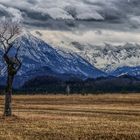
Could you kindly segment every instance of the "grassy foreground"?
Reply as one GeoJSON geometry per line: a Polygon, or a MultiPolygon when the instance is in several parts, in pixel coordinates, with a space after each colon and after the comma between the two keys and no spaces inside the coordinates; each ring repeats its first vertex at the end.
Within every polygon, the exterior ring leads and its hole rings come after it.
{"type": "Polygon", "coordinates": [[[41,95],[33,96],[13,96],[13,112],[14,116],[10,118],[4,118],[2,117],[4,97],[0,95],[0,109],[1,113],[0,122],[0,140],[97,140],[134,140],[140,140],[140,94],[131,94],[127,95],[119,94],[111,95],[107,94],[105,95],[96,95],[82,96],[78,95],[68,96],[58,95],[50,96],[52,95],[45,96],[41,95]]]}

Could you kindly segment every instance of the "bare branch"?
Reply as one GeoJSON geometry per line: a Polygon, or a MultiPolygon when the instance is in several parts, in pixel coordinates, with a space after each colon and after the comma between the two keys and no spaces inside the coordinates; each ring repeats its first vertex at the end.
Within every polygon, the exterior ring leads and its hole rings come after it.
{"type": "Polygon", "coordinates": [[[21,34],[22,30],[21,25],[18,23],[9,19],[0,21],[0,42],[4,49],[7,54],[9,51],[10,51],[12,42],[14,42],[15,39],[21,34]]]}

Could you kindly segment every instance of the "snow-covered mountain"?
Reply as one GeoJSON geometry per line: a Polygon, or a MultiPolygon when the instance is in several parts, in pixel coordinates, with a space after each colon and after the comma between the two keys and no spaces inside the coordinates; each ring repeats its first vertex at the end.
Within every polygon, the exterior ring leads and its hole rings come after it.
{"type": "MultiPolygon", "coordinates": [[[[130,43],[126,43],[122,45],[113,45],[105,43],[104,45],[97,45],[99,46],[88,44],[81,44],[78,42],[71,42],[68,47],[63,47],[62,49],[69,51],[67,52],[71,51],[75,52],[88,61],[97,68],[109,73],[110,72],[120,67],[128,66],[133,67],[140,66],[140,45],[138,44],[130,43]]],[[[59,45],[58,48],[60,47],[59,45]]]]}
{"type": "MultiPolygon", "coordinates": [[[[85,79],[86,78],[95,78],[105,76],[109,75],[118,76],[127,74],[133,76],[140,76],[140,45],[138,44],[127,43],[123,45],[117,45],[105,44],[100,46],[88,44],[81,44],[78,42],[71,42],[67,47],[59,46],[59,45],[54,48],[49,45],[45,42],[38,38],[30,34],[25,34],[16,42],[21,41],[20,58],[23,62],[22,67],[18,74],[19,80],[17,81],[22,81],[27,80],[36,76],[49,75],[66,78],[73,77],[85,79]]],[[[2,60],[2,51],[0,47],[0,60],[1,76],[4,77],[6,69],[3,61],[2,60]]],[[[10,53],[11,55],[15,52],[13,48],[10,53]]]]}
{"type": "MultiPolygon", "coordinates": [[[[26,77],[26,79],[31,77],[32,79],[32,76],[45,75],[53,74],[62,75],[74,75],[78,77],[79,78],[95,78],[103,76],[106,76],[106,74],[100,70],[92,66],[89,62],[85,60],[80,56],[75,53],[66,52],[61,50],[57,50],[53,48],[42,40],[35,37],[30,34],[26,34],[19,38],[18,38],[21,46],[19,54],[20,60],[21,58],[23,63],[21,69],[18,74],[18,77],[26,77]]],[[[4,63],[0,57],[1,76],[5,76],[5,71],[6,69],[4,63]]],[[[13,55],[15,52],[15,48],[10,51],[10,55],[13,55]]],[[[0,50],[0,56],[1,58],[2,56],[2,50],[0,50]]]]}
{"type": "Polygon", "coordinates": [[[118,76],[127,75],[133,76],[138,78],[139,76],[140,78],[140,66],[133,67],[125,66],[123,67],[117,68],[117,69],[111,72],[110,71],[110,75],[120,77],[118,76]]]}

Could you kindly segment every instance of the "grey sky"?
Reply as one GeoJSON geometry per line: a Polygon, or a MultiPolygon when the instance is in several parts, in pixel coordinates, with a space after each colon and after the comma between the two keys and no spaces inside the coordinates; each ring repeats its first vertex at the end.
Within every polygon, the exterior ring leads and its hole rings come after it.
{"type": "MultiPolygon", "coordinates": [[[[111,42],[120,42],[122,41],[123,37],[119,39],[119,34],[117,39],[116,36],[119,32],[124,35],[124,43],[127,39],[127,36],[132,39],[132,42],[140,42],[138,38],[139,34],[140,24],[140,0],[0,0],[0,17],[5,16],[10,16],[16,19],[21,21],[32,30],[51,30],[61,32],[61,31],[65,32],[70,32],[74,33],[77,32],[81,32],[84,34],[88,35],[92,32],[96,37],[100,36],[101,42],[109,41],[105,37],[107,32],[111,32],[112,34],[111,42]],[[137,38],[138,39],[134,39],[136,34],[137,38]],[[133,35],[130,37],[130,32],[133,35]],[[113,35],[115,35],[114,38],[113,39],[113,35]]],[[[90,35],[89,40],[92,40],[90,35]]]]}

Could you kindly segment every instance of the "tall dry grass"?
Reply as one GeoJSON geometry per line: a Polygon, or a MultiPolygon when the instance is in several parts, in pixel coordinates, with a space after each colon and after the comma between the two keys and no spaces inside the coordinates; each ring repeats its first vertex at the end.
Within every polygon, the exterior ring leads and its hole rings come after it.
{"type": "Polygon", "coordinates": [[[90,95],[86,96],[74,95],[70,96],[58,95],[52,95],[44,96],[46,95],[24,96],[13,96],[13,112],[14,116],[10,118],[6,118],[2,117],[4,98],[3,96],[0,96],[0,110],[1,114],[0,121],[0,140],[95,140],[101,140],[99,139],[106,140],[140,140],[140,94],[126,94],[128,95],[120,94],[108,94],[104,95],[90,95]]]}

